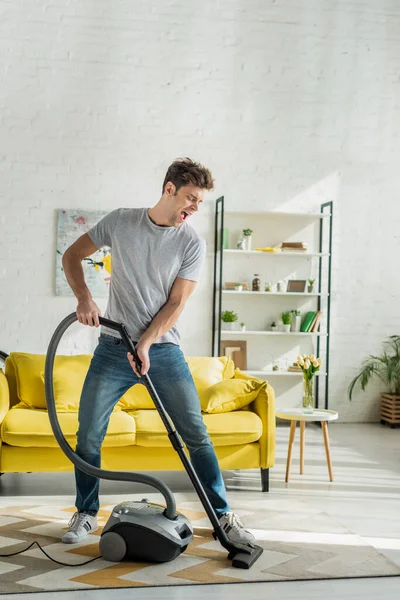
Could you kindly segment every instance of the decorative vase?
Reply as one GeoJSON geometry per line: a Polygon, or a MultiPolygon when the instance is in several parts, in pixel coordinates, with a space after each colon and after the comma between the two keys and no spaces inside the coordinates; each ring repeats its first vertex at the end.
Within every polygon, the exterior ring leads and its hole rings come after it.
{"type": "Polygon", "coordinates": [[[235,323],[233,322],[226,322],[222,321],[222,329],[226,331],[233,331],[235,328],[235,323]]]}
{"type": "Polygon", "coordinates": [[[245,236],[244,239],[244,249],[249,252],[252,248],[252,237],[251,235],[249,236],[245,236]]]}
{"type": "Polygon", "coordinates": [[[304,414],[311,414],[314,412],[315,400],[313,393],[313,378],[309,378],[303,377],[303,393],[302,410],[304,414]]]}
{"type": "Polygon", "coordinates": [[[313,293],[314,286],[312,285],[308,285],[308,293],[313,293]]]}
{"type": "Polygon", "coordinates": [[[297,316],[293,315],[291,323],[291,330],[294,332],[300,332],[301,322],[301,316],[297,316]]]}

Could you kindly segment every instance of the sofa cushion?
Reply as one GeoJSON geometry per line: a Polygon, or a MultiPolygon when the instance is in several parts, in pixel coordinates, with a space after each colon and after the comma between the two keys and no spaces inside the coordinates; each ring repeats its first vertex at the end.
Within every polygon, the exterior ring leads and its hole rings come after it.
{"type": "Polygon", "coordinates": [[[257,396],[262,386],[266,383],[255,379],[229,379],[215,384],[206,389],[200,398],[202,410],[207,413],[223,413],[238,410],[250,404],[257,396]]]}
{"type": "MultiPolygon", "coordinates": [[[[204,415],[204,420],[213,443],[216,447],[247,444],[257,441],[262,436],[262,424],[261,420],[255,413],[248,411],[235,411],[235,412],[220,414],[210,414],[204,415]]],[[[171,444],[161,419],[157,411],[155,410],[144,410],[128,411],[135,418],[136,424],[136,444],[139,446],[156,447],[169,447],[171,444]]]]}
{"type": "MultiPolygon", "coordinates": [[[[186,359],[193,378],[195,385],[200,397],[204,394],[208,387],[216,383],[233,377],[234,371],[234,364],[231,357],[190,357],[186,359]]],[[[143,384],[136,384],[126,392],[117,404],[117,408],[124,410],[149,409],[154,409],[154,404],[146,388],[143,384]]]]}
{"type": "MultiPolygon", "coordinates": [[[[80,400],[81,394],[91,359],[91,355],[81,355],[79,356],[56,356],[53,372],[53,385],[56,408],[58,412],[79,411],[80,400]]],[[[44,372],[40,376],[44,385],[44,372]]],[[[116,406],[114,410],[121,410],[116,406]]]]}
{"type": "MultiPolygon", "coordinates": [[[[54,381],[56,404],[60,410],[68,410],[67,405],[73,410],[78,410],[80,394],[92,355],[80,355],[64,356],[60,355],[55,357],[54,368],[54,381]]],[[[32,408],[43,409],[47,408],[43,381],[44,377],[45,355],[15,352],[10,355],[16,367],[17,391],[20,401],[28,407],[32,408]]]]}
{"type": "Polygon", "coordinates": [[[147,409],[154,409],[154,404],[144,384],[139,383],[133,386],[123,395],[117,404],[115,408],[122,410],[147,409]]]}
{"type": "MultiPolygon", "coordinates": [[[[49,420],[47,411],[41,410],[26,409],[22,403],[10,409],[3,422],[1,429],[1,437],[2,441],[12,446],[27,447],[47,447],[51,448],[58,447],[58,443],[54,437],[49,420]]],[[[105,447],[121,447],[135,444],[135,419],[123,411],[119,411],[111,414],[109,425],[103,445],[105,447]]],[[[59,414],[59,422],[66,438],[73,448],[76,444],[76,434],[78,427],[78,413],[72,411],[59,414]]]]}
{"type": "Polygon", "coordinates": [[[228,356],[224,356],[220,357],[190,357],[186,358],[190,370],[197,390],[200,397],[207,388],[219,382],[233,377],[235,367],[232,358],[228,356]]]}

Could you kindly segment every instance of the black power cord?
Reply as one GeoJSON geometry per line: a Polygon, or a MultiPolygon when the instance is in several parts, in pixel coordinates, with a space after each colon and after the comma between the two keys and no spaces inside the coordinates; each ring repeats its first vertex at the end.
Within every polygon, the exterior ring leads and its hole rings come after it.
{"type": "Polygon", "coordinates": [[[72,564],[64,563],[53,558],[45,551],[37,541],[34,541],[27,547],[19,551],[13,553],[7,554],[0,554],[0,557],[11,557],[20,554],[29,550],[32,546],[37,545],[38,547],[51,561],[63,566],[73,567],[86,565],[103,557],[100,556],[96,557],[82,563],[72,564]]]}

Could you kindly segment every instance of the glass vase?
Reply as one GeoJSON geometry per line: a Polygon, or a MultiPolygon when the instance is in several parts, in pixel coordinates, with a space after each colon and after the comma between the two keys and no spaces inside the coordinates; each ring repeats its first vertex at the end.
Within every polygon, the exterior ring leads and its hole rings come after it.
{"type": "Polygon", "coordinates": [[[313,378],[303,378],[303,393],[302,410],[304,414],[312,414],[314,411],[315,402],[315,398],[313,394],[313,378]]]}

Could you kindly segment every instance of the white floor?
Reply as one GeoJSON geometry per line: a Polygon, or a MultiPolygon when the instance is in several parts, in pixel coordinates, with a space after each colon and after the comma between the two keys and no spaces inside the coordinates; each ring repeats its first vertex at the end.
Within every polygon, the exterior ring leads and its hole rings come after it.
{"type": "MultiPolygon", "coordinates": [[[[277,463],[271,474],[271,492],[261,496],[258,473],[245,472],[238,477],[233,473],[224,473],[229,488],[229,498],[241,503],[251,499],[263,497],[266,511],[279,503],[284,503],[296,518],[301,504],[320,509],[352,531],[367,538],[368,542],[400,566],[400,431],[377,425],[354,425],[332,424],[330,430],[333,465],[335,481],[331,484],[328,480],[321,430],[316,426],[307,426],[306,436],[305,475],[299,476],[298,443],[298,431],[294,449],[291,478],[288,484],[284,483],[288,428],[279,426],[277,434],[277,463]]],[[[400,595],[400,578],[240,584],[204,586],[102,590],[56,593],[64,599],[118,600],[129,596],[138,600],[180,599],[203,600],[208,598],[236,600],[246,595],[253,600],[277,600],[325,598],[358,599],[398,599],[400,595]]],[[[74,501],[74,483],[72,474],[30,474],[22,475],[6,474],[0,478],[0,505],[25,504],[35,498],[35,502],[49,502],[50,495],[55,505],[74,501]]],[[[104,481],[102,485],[102,501],[109,503],[121,501],[129,491],[136,492],[144,488],[104,481]]],[[[175,492],[190,490],[191,486],[184,473],[163,473],[163,478],[175,492]]],[[[49,593],[34,593],[34,599],[49,599],[49,593]]],[[[18,598],[32,598],[32,594],[20,594],[18,598]]],[[[15,598],[10,595],[2,595],[1,598],[15,598]]]]}

